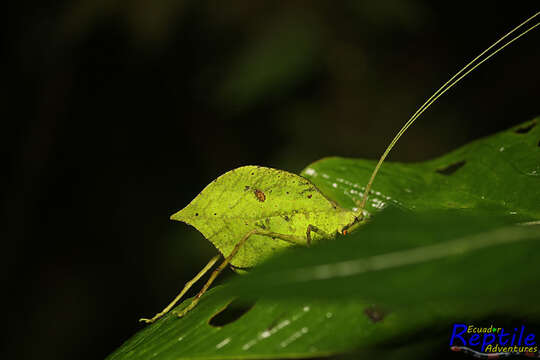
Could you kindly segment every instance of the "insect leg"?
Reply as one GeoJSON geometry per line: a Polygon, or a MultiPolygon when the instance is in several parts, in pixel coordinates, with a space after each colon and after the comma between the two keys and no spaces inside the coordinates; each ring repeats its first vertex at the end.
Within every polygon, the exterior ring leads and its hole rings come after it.
{"type": "Polygon", "coordinates": [[[142,318],[138,320],[141,322],[152,323],[167,313],[185,294],[191,287],[195,283],[215,264],[220,257],[219,255],[213,257],[201,271],[191,280],[187,282],[182,290],[169,305],[168,305],[160,312],[150,319],[142,318]]]}
{"type": "Polygon", "coordinates": [[[201,296],[205,293],[217,277],[232,260],[239,250],[252,235],[259,235],[276,238],[296,244],[302,244],[303,240],[301,237],[265,231],[263,230],[254,229],[245,234],[239,242],[235,246],[229,255],[225,259],[212,273],[210,277],[201,290],[193,299],[189,305],[181,311],[177,313],[178,317],[182,317],[196,306],[200,300],[201,296]]]}
{"type": "Polygon", "coordinates": [[[312,241],[311,234],[312,231],[320,235],[325,238],[330,238],[330,235],[329,235],[315,226],[310,224],[307,228],[306,233],[307,245],[310,246],[312,241]]]}

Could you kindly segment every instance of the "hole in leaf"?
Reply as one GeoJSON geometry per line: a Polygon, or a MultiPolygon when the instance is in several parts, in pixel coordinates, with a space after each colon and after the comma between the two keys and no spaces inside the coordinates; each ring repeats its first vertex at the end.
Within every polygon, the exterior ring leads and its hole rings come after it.
{"type": "Polygon", "coordinates": [[[515,133],[522,134],[528,133],[531,129],[535,127],[537,123],[535,122],[537,121],[532,121],[532,122],[521,127],[515,130],[515,133]]]}
{"type": "Polygon", "coordinates": [[[214,315],[209,321],[209,325],[216,327],[221,327],[231,323],[237,320],[247,313],[248,311],[252,309],[256,302],[250,302],[242,301],[235,299],[224,308],[214,315]]]}
{"type": "Polygon", "coordinates": [[[461,160],[463,161],[456,162],[447,166],[436,170],[436,172],[445,175],[450,175],[454,173],[466,164],[466,162],[465,160],[461,160]]]}

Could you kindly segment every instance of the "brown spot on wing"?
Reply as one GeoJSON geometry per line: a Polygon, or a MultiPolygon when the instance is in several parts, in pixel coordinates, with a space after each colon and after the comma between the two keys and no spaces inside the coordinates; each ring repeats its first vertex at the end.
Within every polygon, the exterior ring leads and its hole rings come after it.
{"type": "Polygon", "coordinates": [[[263,202],[266,200],[266,195],[260,190],[256,189],[255,188],[254,193],[258,201],[263,202]]]}

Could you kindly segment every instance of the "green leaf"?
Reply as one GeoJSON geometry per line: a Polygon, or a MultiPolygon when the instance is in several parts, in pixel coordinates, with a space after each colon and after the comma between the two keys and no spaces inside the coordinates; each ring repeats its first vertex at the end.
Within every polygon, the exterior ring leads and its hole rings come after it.
{"type": "MultiPolygon", "coordinates": [[[[537,255],[540,250],[540,231],[538,226],[521,226],[508,224],[509,218],[480,217],[448,212],[429,214],[404,213],[395,209],[386,211],[353,234],[331,242],[322,242],[310,248],[291,249],[258,266],[251,272],[204,295],[199,305],[182,319],[170,314],[139,332],[111,355],[109,359],[244,359],[312,357],[345,352],[360,348],[366,353],[379,346],[393,354],[401,344],[411,343],[423,351],[433,348],[440,353],[440,343],[446,343],[453,321],[472,321],[488,317],[492,320],[505,315],[522,316],[530,322],[539,322],[540,280],[537,275],[537,255]],[[259,298],[254,307],[238,319],[221,327],[210,326],[208,322],[234,298],[247,299],[255,296],[259,298]],[[431,331],[425,330],[419,338],[418,329],[433,329],[439,335],[423,346],[423,340],[429,340],[431,331]]],[[[179,310],[189,303],[189,299],[175,309],[179,310]]]]}
{"type": "MultiPolygon", "coordinates": [[[[244,235],[254,229],[287,235],[292,242],[281,240],[275,237],[253,235],[239,251],[232,261],[233,266],[241,268],[252,267],[276,252],[294,244],[306,245],[306,232],[309,224],[313,224],[326,233],[333,236],[345,226],[355,221],[354,213],[344,210],[327,199],[305,178],[285,171],[257,166],[246,166],[227,172],[208,185],[187,207],[173,215],[171,219],[185,222],[195,227],[226,256],[230,254],[234,247],[244,235]]],[[[313,233],[313,242],[319,241],[322,237],[319,233],[313,233]]]]}
{"type": "MultiPolygon", "coordinates": [[[[536,120],[470,144],[435,160],[417,164],[385,164],[375,183],[368,210],[377,210],[393,204],[350,235],[337,237],[336,241],[321,241],[311,248],[288,248],[269,258],[274,251],[261,255],[259,251],[245,257],[243,264],[268,259],[246,274],[204,295],[199,305],[180,320],[171,313],[139,332],[111,355],[109,359],[244,359],[312,357],[345,352],[360,348],[369,359],[374,351],[378,356],[403,355],[399,348],[403,345],[413,359],[419,352],[439,351],[445,346],[453,322],[496,321],[510,317],[523,318],[534,325],[540,325],[540,280],[538,276],[537,255],[540,251],[540,227],[535,219],[540,218],[540,147],[540,130],[536,120]],[[218,328],[209,324],[234,298],[257,301],[241,318],[218,328]],[[418,340],[419,328],[432,337],[418,340]]],[[[185,209],[174,217],[193,224],[209,238],[229,233],[219,230],[229,226],[237,232],[229,241],[237,241],[244,231],[274,218],[302,209],[304,219],[310,214],[306,188],[320,204],[316,206],[348,214],[328,200],[309,182],[295,175],[273,169],[245,167],[226,174],[230,179],[212,183],[185,209]],[[247,169],[262,169],[258,180],[249,183],[250,173],[247,169]],[[240,221],[245,215],[254,222],[246,225],[240,221]],[[224,211],[223,219],[212,213],[218,210],[224,211]]],[[[333,158],[314,163],[303,171],[328,197],[352,209],[375,163],[369,161],[333,158]]],[[[188,298],[174,310],[179,311],[190,303],[188,298]]],[[[309,222],[305,221],[297,225],[303,229],[309,222]]]]}
{"type": "MultiPolygon", "coordinates": [[[[324,242],[316,247],[289,252],[280,257],[273,258],[233,282],[235,294],[247,296],[251,293],[268,299],[291,295],[305,297],[329,298],[357,296],[366,301],[388,306],[392,308],[401,307],[408,309],[431,302],[444,307],[441,313],[469,307],[461,316],[476,311],[512,310],[525,304],[534,304],[540,297],[540,281],[537,269],[536,255],[540,248],[540,225],[513,225],[513,218],[501,216],[474,216],[455,211],[441,211],[426,213],[412,213],[394,209],[389,209],[374,218],[372,222],[335,242],[324,242]],[[526,299],[521,291],[528,289],[526,299]]],[[[540,306],[520,308],[539,311],[540,306]]]]}
{"type": "MultiPolygon", "coordinates": [[[[540,218],[540,127],[538,118],[500,133],[475,141],[436,159],[420,163],[409,164],[388,162],[383,165],[373,185],[366,210],[373,212],[390,205],[414,211],[441,209],[458,209],[471,211],[513,215],[517,221],[540,218]]],[[[327,196],[347,208],[353,208],[360,199],[375,165],[375,161],[359,159],[348,159],[335,157],[320,160],[310,165],[302,171],[302,175],[309,179],[327,196]]]]}
{"type": "Polygon", "coordinates": [[[361,313],[368,305],[348,300],[330,302],[313,300],[305,301],[294,299],[278,302],[261,300],[241,318],[222,327],[209,326],[209,321],[234,299],[223,287],[216,287],[205,295],[199,305],[182,319],[170,313],[162,319],[142,330],[111,355],[107,359],[225,359],[288,358],[320,356],[345,350],[357,345],[359,339],[371,339],[376,337],[380,327],[361,313]],[[336,336],[335,331],[342,327],[347,328],[350,332],[336,336]],[[351,318],[351,314],[361,314],[358,318],[351,318]]]}

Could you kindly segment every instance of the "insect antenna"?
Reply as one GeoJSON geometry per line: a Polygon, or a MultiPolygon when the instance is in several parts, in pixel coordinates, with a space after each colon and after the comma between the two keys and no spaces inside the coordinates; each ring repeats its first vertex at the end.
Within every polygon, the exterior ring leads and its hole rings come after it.
{"type": "Polygon", "coordinates": [[[540,25],[540,21],[534,24],[524,30],[520,30],[527,24],[540,15],[540,12],[538,12],[514,28],[503,36],[468,63],[435,92],[430,98],[425,101],[398,132],[388,146],[380,158],[365,188],[359,210],[360,212],[364,209],[374,180],[382,164],[392,149],[400,138],[407,130],[428,108],[444,94],[483,63],[503,49],[540,25]],[[522,31],[505,41],[510,36],[519,30],[522,31]]]}

